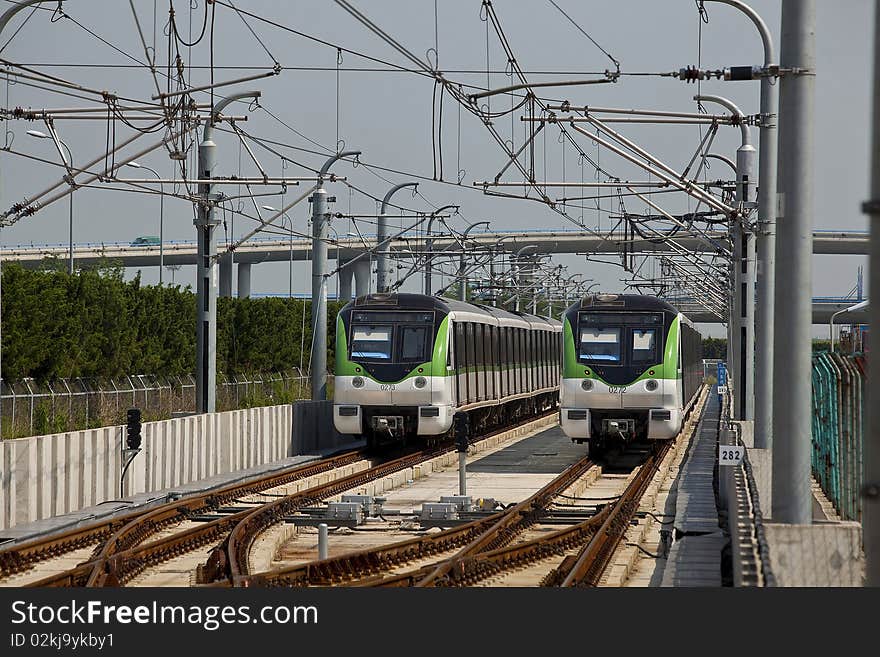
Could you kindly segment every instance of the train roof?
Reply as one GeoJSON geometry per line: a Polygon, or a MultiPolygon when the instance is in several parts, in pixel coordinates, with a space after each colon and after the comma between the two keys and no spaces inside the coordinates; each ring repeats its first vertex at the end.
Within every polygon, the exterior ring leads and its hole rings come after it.
{"type": "Polygon", "coordinates": [[[377,309],[390,308],[424,310],[438,310],[447,314],[451,312],[463,314],[468,313],[510,322],[520,321],[535,328],[542,327],[559,328],[562,324],[557,320],[480,304],[473,304],[453,299],[412,293],[375,293],[361,296],[349,303],[346,307],[365,309],[377,309]]]}
{"type": "Polygon", "coordinates": [[[679,314],[679,310],[674,307],[666,301],[655,296],[623,294],[595,294],[586,296],[569,308],[568,312],[581,310],[608,311],[632,310],[639,311],[664,311],[674,314],[679,314]]]}

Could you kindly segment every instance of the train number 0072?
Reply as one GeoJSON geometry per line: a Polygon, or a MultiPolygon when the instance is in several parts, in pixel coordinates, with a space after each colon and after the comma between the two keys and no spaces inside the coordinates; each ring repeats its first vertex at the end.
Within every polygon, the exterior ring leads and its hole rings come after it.
{"type": "Polygon", "coordinates": [[[383,391],[394,391],[396,388],[396,384],[381,384],[380,386],[380,390],[383,391]]]}
{"type": "Polygon", "coordinates": [[[614,394],[622,394],[626,392],[626,386],[610,386],[609,389],[609,393],[614,394]]]}

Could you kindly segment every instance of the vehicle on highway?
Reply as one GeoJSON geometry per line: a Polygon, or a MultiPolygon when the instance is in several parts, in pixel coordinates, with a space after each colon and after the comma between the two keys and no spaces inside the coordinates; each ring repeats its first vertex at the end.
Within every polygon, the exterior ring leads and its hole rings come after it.
{"type": "Polygon", "coordinates": [[[160,245],[160,238],[157,236],[139,236],[133,240],[130,244],[132,246],[156,246],[160,245]]]}
{"type": "Polygon", "coordinates": [[[636,440],[663,440],[677,436],[686,412],[693,403],[702,384],[702,338],[688,318],[664,300],[651,296],[637,295],[595,294],[583,298],[568,308],[563,316],[563,342],[560,396],[560,423],[564,433],[577,443],[588,442],[590,454],[599,457],[609,446],[621,446],[636,440]]]}
{"type": "Polygon", "coordinates": [[[337,316],[333,415],[335,427],[340,433],[362,435],[373,448],[420,439],[432,444],[451,430],[456,414],[465,414],[471,431],[477,431],[557,408],[561,327],[560,321],[418,293],[368,294],[352,301],[342,308],[337,316]]]}

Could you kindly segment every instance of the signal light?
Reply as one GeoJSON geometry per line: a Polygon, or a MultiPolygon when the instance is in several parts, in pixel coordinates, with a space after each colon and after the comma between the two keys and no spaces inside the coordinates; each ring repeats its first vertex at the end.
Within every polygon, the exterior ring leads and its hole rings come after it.
{"type": "Polygon", "coordinates": [[[127,412],[126,439],[126,444],[128,449],[133,450],[139,449],[141,444],[141,411],[136,408],[130,408],[127,412]]]}

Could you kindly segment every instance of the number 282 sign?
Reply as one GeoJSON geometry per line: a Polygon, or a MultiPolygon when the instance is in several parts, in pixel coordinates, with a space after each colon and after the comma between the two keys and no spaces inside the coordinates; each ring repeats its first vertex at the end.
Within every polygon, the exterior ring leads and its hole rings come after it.
{"type": "Polygon", "coordinates": [[[744,455],[744,446],[728,445],[719,445],[719,465],[724,466],[735,466],[740,464],[744,455]]]}

